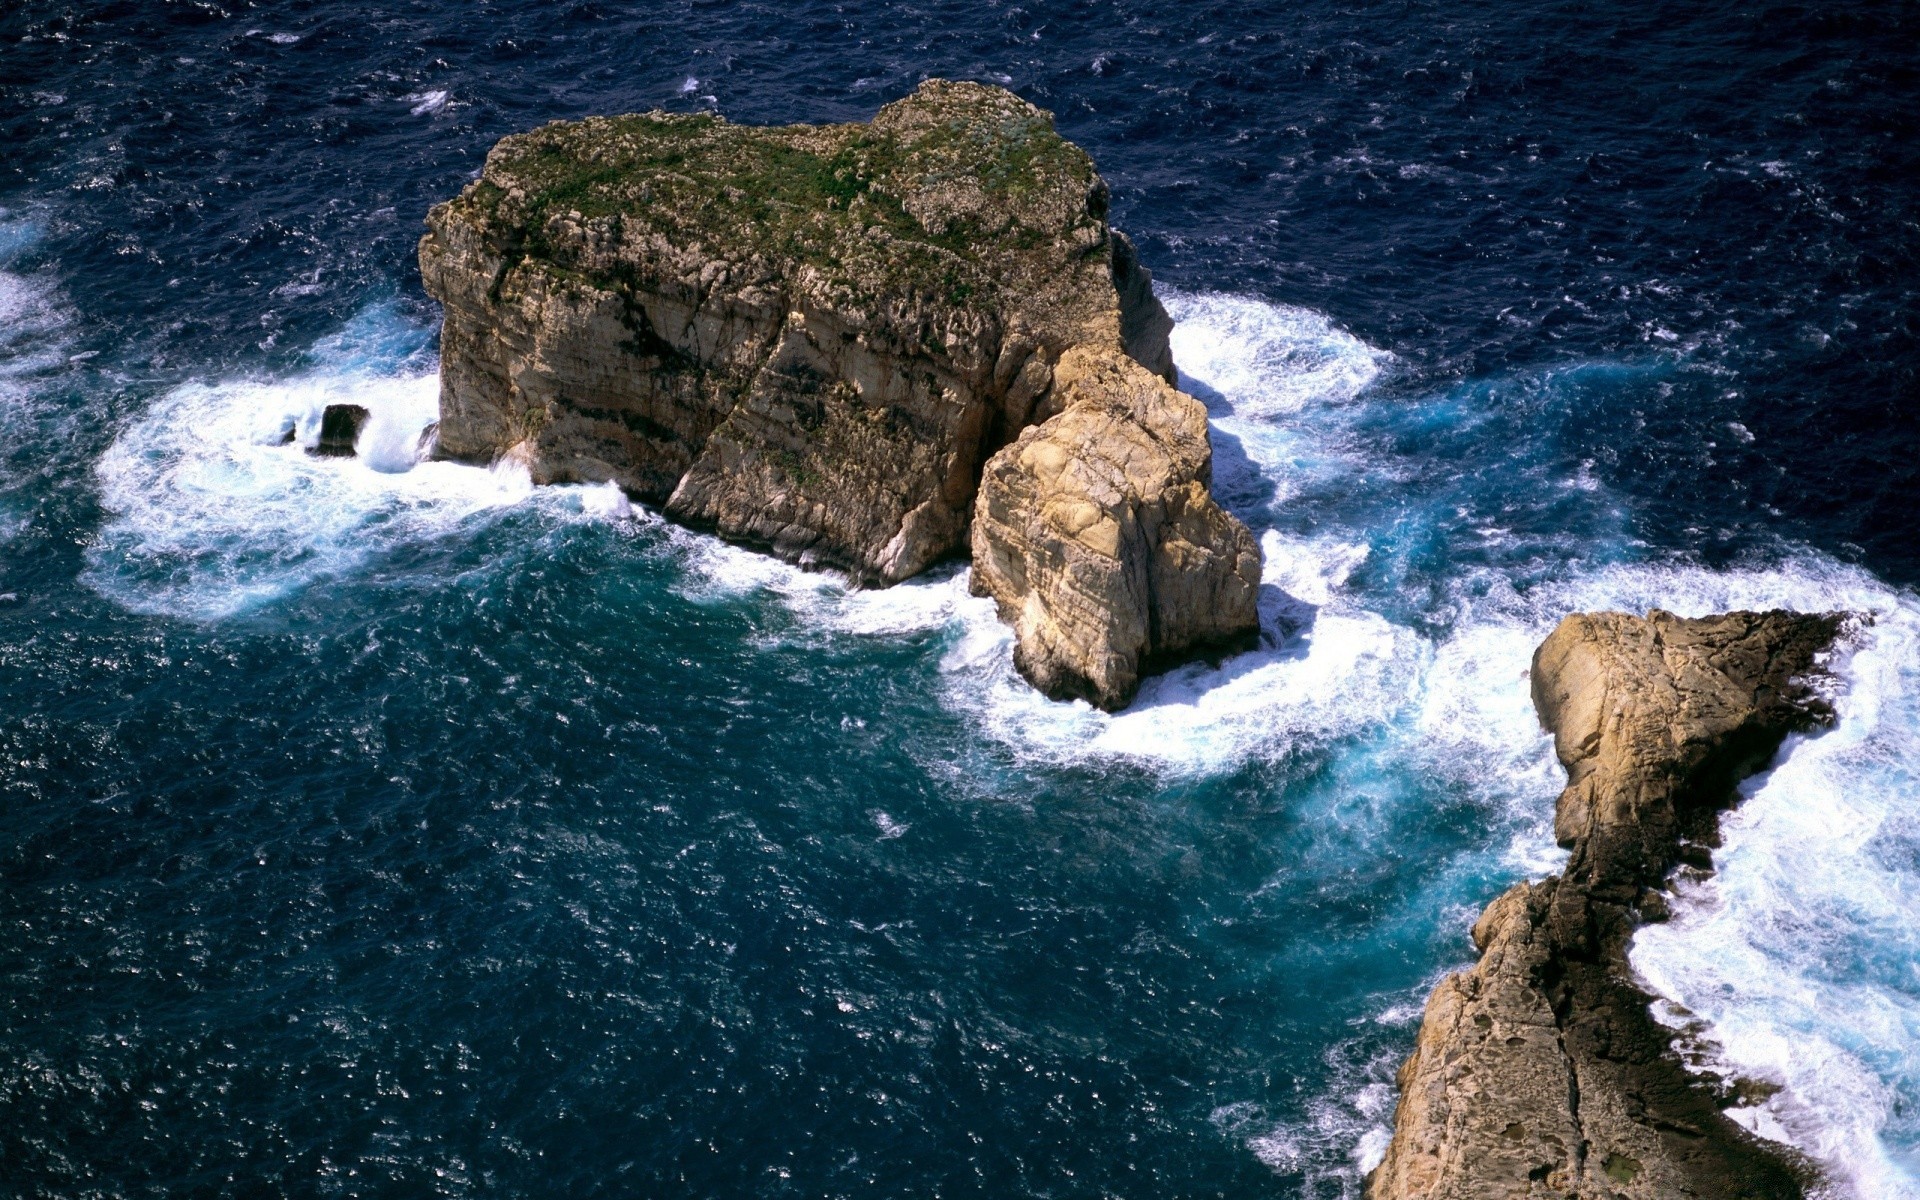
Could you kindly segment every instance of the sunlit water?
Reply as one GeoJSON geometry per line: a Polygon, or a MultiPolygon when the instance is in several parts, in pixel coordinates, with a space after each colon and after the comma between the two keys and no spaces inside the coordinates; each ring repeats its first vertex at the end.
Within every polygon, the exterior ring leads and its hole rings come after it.
{"type": "MultiPolygon", "coordinates": [[[[1655,154],[1657,135],[1602,130],[1571,171],[1555,98],[1501,105],[1516,45],[1551,47],[1538,13],[1476,30],[1504,53],[1427,41],[1416,13],[1385,49],[1332,13],[1201,13],[1146,30],[1134,19],[939,12],[948,41],[915,42],[912,11],[870,18],[867,52],[846,49],[828,9],[635,15],[585,4],[564,12],[508,5],[486,38],[447,13],[27,20],[37,40],[0,45],[35,78],[6,94],[28,172],[0,196],[0,788],[0,1095],[0,1171],[21,1194],[1352,1195],[1385,1146],[1399,1065],[1434,980],[1468,960],[1471,917],[1511,881],[1558,869],[1550,813],[1562,776],[1527,698],[1531,649],[1570,610],[1783,606],[1870,614],[1832,660],[1833,730],[1793,741],[1728,822],[1714,877],[1682,886],[1675,921],[1640,934],[1632,959],[1703,1067],[1780,1088],[1737,1118],[1816,1157],[1840,1197],[1920,1196],[1920,824],[1920,614],[1910,550],[1887,522],[1912,467],[1860,397],[1909,377],[1911,295],[1862,267],[1844,304],[1782,264],[1767,287],[1675,254],[1679,213],[1723,184],[1685,152],[1695,199],[1618,186],[1610,155],[1655,154]],[[1041,700],[1012,671],[1010,637],[956,563],[888,591],[864,591],[674,527],[608,488],[533,488],[524,473],[419,460],[435,404],[434,320],[406,258],[420,210],[458,187],[494,135],[555,116],[664,103],[783,121],[861,115],[927,70],[1009,80],[1093,149],[1164,282],[1184,383],[1213,413],[1216,491],[1259,535],[1267,563],[1259,649],[1161,675],[1120,715],[1041,700]],[[638,83],[605,74],[614,25],[652,20],[694,48],[650,57],[638,83]],[[354,460],[309,457],[323,406],[347,399],[373,413],[354,460]],[[1796,428],[1789,390],[1847,421],[1796,428]],[[139,105],[163,97],[195,127],[177,136],[139,105]],[[1819,434],[1832,490],[1802,448],[1819,434]],[[283,122],[276,158],[255,123],[283,122]]],[[[1871,171],[1739,125],[1703,131],[1774,213],[1779,264],[1878,247],[1871,171]]],[[[1787,140],[1872,119],[1809,82],[1787,140]]],[[[1873,38],[1823,26],[1837,54],[1873,38]]]]}

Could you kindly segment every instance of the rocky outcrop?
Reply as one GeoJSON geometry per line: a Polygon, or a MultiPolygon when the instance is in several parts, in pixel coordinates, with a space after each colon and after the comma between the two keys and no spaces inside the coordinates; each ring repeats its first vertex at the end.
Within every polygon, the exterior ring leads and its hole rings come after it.
{"type": "Polygon", "coordinates": [[[369,410],[362,406],[349,404],[331,404],[324,407],[318,441],[307,453],[320,457],[354,457],[359,436],[369,417],[369,410]]]}
{"type": "Polygon", "coordinates": [[[987,460],[1037,514],[1073,511],[1066,524],[1006,507],[1021,536],[971,540],[976,560],[990,550],[999,569],[981,583],[1018,622],[1022,668],[1049,692],[1124,704],[1143,664],[1253,630],[1258,559],[1246,530],[1207,495],[1206,425],[1196,403],[1174,391],[1167,318],[1130,243],[1107,226],[1107,191],[1086,155],[1056,134],[1049,115],[1001,89],[931,80],[863,125],[740,127],[710,115],[649,114],[552,124],[499,142],[477,181],[430,213],[419,256],[426,288],[445,308],[438,454],[474,462],[523,458],[537,482],[613,482],[677,520],[878,586],[905,579],[966,547],[987,460]],[[1035,423],[1064,423],[1045,440],[1074,456],[1125,467],[1123,486],[1102,488],[1004,463],[1009,444],[1035,423]],[[1083,554],[1086,504],[1133,532],[1093,559],[1083,554]],[[1068,352],[1076,354],[1072,388],[1055,379],[1068,352]],[[1111,602],[1117,614],[1099,621],[1082,610],[1111,602]],[[1204,600],[1226,606],[1204,614],[1183,607],[1204,600]]]}
{"type": "Polygon", "coordinates": [[[972,529],[975,593],[995,597],[1002,615],[1017,631],[1016,663],[1027,677],[1052,696],[1081,696],[1107,709],[1124,705],[1134,694],[1143,667],[1200,646],[1230,644],[1256,627],[1259,551],[1250,531],[1214,504],[1208,493],[1211,454],[1204,407],[1128,357],[1074,349],[1056,367],[1053,400],[1064,407],[1060,415],[1028,429],[987,464],[972,529]]]}
{"type": "Polygon", "coordinates": [[[1655,610],[1644,619],[1616,613],[1569,616],[1536,651],[1532,677],[1534,701],[1570,779],[1556,806],[1556,834],[1571,856],[1559,878],[1515,885],[1486,909],[1472,930],[1479,963],[1443,981],[1428,1001],[1416,1049],[1400,1071],[1401,1098],[1390,1149],[1366,1186],[1370,1200],[1499,1200],[1510,1197],[1659,1200],[1677,1197],[1800,1197],[1807,1169],[1779,1147],[1758,1141],[1721,1113],[1728,1098],[1685,1070],[1627,967],[1627,944],[1638,923],[1664,915],[1663,882],[1680,862],[1706,869],[1720,811],[1735,799],[1737,781],[1768,762],[1788,732],[1826,721],[1829,712],[1801,681],[1841,627],[1839,616],[1740,612],[1692,621],[1655,610]]]}

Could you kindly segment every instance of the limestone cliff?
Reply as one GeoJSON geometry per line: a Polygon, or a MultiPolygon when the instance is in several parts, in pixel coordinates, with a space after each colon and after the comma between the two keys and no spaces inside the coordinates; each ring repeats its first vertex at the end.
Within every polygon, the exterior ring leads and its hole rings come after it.
{"type": "Polygon", "coordinates": [[[973,525],[974,591],[994,597],[1017,636],[1016,662],[1027,677],[1048,694],[1082,696],[1103,707],[1119,707],[1133,696],[1144,663],[1189,647],[1227,643],[1255,627],[1260,558],[1252,533],[1213,503],[1209,495],[1210,452],[1204,407],[1128,358],[1076,348],[1057,363],[1052,400],[1064,408],[1060,415],[1030,428],[988,462],[973,525]]]}
{"type": "Polygon", "coordinates": [[[1249,534],[1208,496],[1206,426],[1198,404],[1174,391],[1167,318],[1130,243],[1106,224],[1107,191],[1086,155],[1055,133],[1049,115],[999,88],[931,80],[865,124],[766,128],[733,125],[715,116],[655,113],[554,124],[500,141],[475,183],[431,212],[419,252],[425,287],[444,307],[439,454],[467,461],[524,458],[538,483],[612,481],[681,521],[876,585],[901,581],[966,545],[985,463],[1035,422],[1047,422],[1046,444],[1122,471],[1117,487],[997,459],[993,474],[1021,498],[1001,506],[1020,533],[972,542],[996,567],[975,580],[1018,625],[1022,670],[1051,693],[1124,704],[1144,663],[1252,632],[1259,557],[1249,534]],[[1129,535],[1103,541],[1082,518],[1087,505],[1129,535]],[[1074,387],[1056,383],[1056,367],[1075,354],[1074,387]]]}
{"type": "Polygon", "coordinates": [[[1401,1102],[1386,1159],[1367,1181],[1370,1200],[1499,1200],[1510,1197],[1652,1200],[1680,1197],[1797,1197],[1802,1195],[1806,1168],[1780,1148],[1755,1139],[1721,1113],[1723,1097],[1684,1069],[1627,967],[1626,946],[1638,923],[1664,913],[1663,881],[1682,860],[1705,866],[1720,811],[1734,799],[1737,782],[1769,761],[1788,732],[1826,720],[1829,713],[1800,681],[1838,632],[1838,616],[1740,612],[1691,621],[1656,610],[1643,619],[1617,613],[1569,616],[1536,651],[1532,677],[1534,701],[1570,779],[1556,806],[1556,834],[1572,853],[1561,877],[1513,887],[1487,908],[1473,929],[1479,964],[1444,981],[1429,998],[1415,1051],[1400,1071],[1401,1102]]]}

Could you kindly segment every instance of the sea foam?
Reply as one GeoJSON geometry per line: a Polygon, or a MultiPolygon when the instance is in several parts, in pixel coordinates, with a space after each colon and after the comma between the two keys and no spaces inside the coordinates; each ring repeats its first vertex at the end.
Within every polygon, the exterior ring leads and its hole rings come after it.
{"type": "Polygon", "coordinates": [[[14,216],[0,208],[0,421],[10,426],[26,415],[24,405],[37,380],[69,363],[72,316],[57,286],[47,277],[20,267],[19,260],[41,239],[40,225],[30,217],[14,216]]]}
{"type": "MultiPolygon", "coordinates": [[[[63,436],[62,425],[73,418],[49,398],[57,383],[91,355],[73,355],[74,317],[63,293],[48,274],[26,268],[21,261],[41,239],[42,229],[38,221],[0,209],[0,459],[31,458],[37,465],[46,463],[45,442],[63,436]]],[[[15,539],[28,525],[33,502],[26,494],[33,471],[15,468],[0,475],[0,545],[15,539]]]]}
{"type": "Polygon", "coordinates": [[[1731,1111],[1754,1132],[1797,1145],[1828,1171],[1834,1195],[1867,1198],[1920,1196],[1920,852],[1920,647],[1920,600],[1857,580],[1848,594],[1808,596],[1875,615],[1837,655],[1836,725],[1831,731],[1791,740],[1769,773],[1749,782],[1742,807],[1724,819],[1714,875],[1681,881],[1673,921],[1641,930],[1632,949],[1633,966],[1665,1001],[1655,1013],[1685,1034],[1701,1068],[1780,1089],[1731,1111]]]}
{"type": "MultiPolygon", "coordinates": [[[[191,382],[171,389],[122,431],[95,466],[101,501],[110,514],[88,556],[84,580],[98,591],[134,611],[204,620],[229,617],[325,579],[343,576],[396,547],[441,537],[536,498],[526,467],[507,460],[491,469],[422,459],[423,436],[437,415],[438,377],[418,370],[426,331],[379,306],[315,347],[312,368],[287,378],[191,382]],[[317,458],[306,452],[317,443],[322,412],[330,404],[356,404],[369,411],[353,458],[317,458]]],[[[625,498],[604,488],[541,489],[540,501],[550,510],[604,518],[629,512],[625,498]]]]}

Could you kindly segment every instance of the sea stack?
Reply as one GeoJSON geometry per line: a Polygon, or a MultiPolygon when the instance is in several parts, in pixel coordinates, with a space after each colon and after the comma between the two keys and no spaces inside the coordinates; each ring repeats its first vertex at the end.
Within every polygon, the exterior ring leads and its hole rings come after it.
{"type": "Polygon", "coordinates": [[[1640,923],[1662,917],[1666,877],[1681,862],[1708,867],[1720,812],[1735,801],[1738,781],[1767,764],[1787,734],[1830,720],[1830,712],[1803,682],[1841,627],[1842,616],[1740,612],[1693,620],[1654,610],[1643,618],[1613,612],[1569,616],[1538,649],[1533,659],[1532,697],[1570,779],[1556,806],[1556,836],[1572,852],[1563,874],[1546,882],[1517,884],[1487,907],[1472,930],[1480,962],[1442,982],[1429,999],[1415,1051],[1398,1073],[1401,1095],[1391,1145],[1367,1185],[1368,1200],[1409,1200],[1799,1198],[1809,1179],[1808,1168],[1785,1149],[1752,1136],[1721,1112],[1729,1097],[1685,1069],[1627,966],[1628,941],[1640,923]]]}
{"type": "Polygon", "coordinates": [[[479,463],[521,457],[538,483],[611,481],[681,522],[876,586],[895,583],[968,549],[975,592],[991,596],[1016,632],[1019,669],[1047,693],[1116,708],[1131,700],[1143,669],[1253,635],[1261,560],[1251,532],[1212,501],[1205,408],[1175,388],[1166,315],[1129,243],[1107,225],[1107,190],[1087,155],[1055,133],[1050,115],[998,87],[932,80],[862,124],[751,128],[710,115],[643,114],[554,124],[500,141],[474,184],[431,211],[419,252],[425,287],[444,307],[439,455],[479,463]]]}

